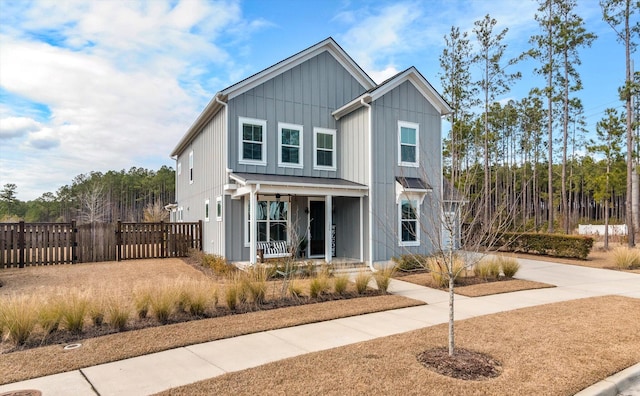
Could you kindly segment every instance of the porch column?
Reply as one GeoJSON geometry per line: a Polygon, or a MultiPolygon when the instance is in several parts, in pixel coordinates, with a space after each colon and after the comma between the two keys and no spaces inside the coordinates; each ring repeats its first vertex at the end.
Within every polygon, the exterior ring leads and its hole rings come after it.
{"type": "Polygon", "coordinates": [[[257,239],[257,226],[256,217],[257,209],[256,190],[255,186],[252,186],[249,196],[250,202],[249,201],[250,219],[250,228],[249,232],[250,238],[250,264],[254,266],[257,262],[257,247],[256,243],[257,239]]]}
{"type": "Polygon", "coordinates": [[[365,239],[364,230],[364,221],[363,200],[363,196],[360,196],[359,201],[359,221],[360,229],[359,227],[360,247],[360,262],[364,263],[364,237],[365,239]]]}
{"type": "Polygon", "coordinates": [[[332,196],[328,194],[325,198],[325,261],[330,264],[332,260],[332,196]]]}

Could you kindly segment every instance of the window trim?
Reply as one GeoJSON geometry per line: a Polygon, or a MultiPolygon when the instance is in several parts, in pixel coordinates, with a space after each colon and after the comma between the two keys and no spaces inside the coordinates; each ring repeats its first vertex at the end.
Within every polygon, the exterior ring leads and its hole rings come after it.
{"type": "Polygon", "coordinates": [[[216,220],[218,221],[222,221],[223,215],[223,209],[222,196],[218,196],[217,198],[216,196],[216,220]]]}
{"type": "MultiPolygon", "coordinates": [[[[303,158],[303,138],[304,134],[302,125],[292,124],[288,123],[284,123],[278,122],[278,166],[281,167],[292,168],[296,168],[300,169],[303,168],[304,161],[303,158]],[[282,150],[283,146],[282,139],[282,129],[286,129],[297,130],[299,133],[298,157],[299,163],[283,162],[282,159],[282,150]]],[[[289,145],[291,147],[295,146],[289,145]]]]}
{"type": "Polygon", "coordinates": [[[248,165],[254,165],[267,166],[267,121],[265,120],[256,119],[244,117],[238,117],[238,142],[239,146],[238,151],[238,163],[248,165]],[[262,127],[262,143],[261,141],[262,149],[262,160],[244,159],[243,154],[243,141],[244,143],[243,134],[243,127],[245,124],[254,125],[258,125],[262,127]]]}
{"type": "Polygon", "coordinates": [[[206,199],[204,203],[205,203],[205,213],[204,220],[205,222],[209,222],[210,220],[210,200],[208,199],[206,199]]]}
{"type": "Polygon", "coordinates": [[[397,226],[398,234],[398,240],[399,246],[405,247],[412,246],[420,246],[420,208],[421,204],[419,199],[415,197],[402,197],[398,202],[398,228],[397,226]],[[415,218],[416,226],[415,230],[416,236],[416,241],[403,241],[402,237],[402,225],[403,221],[414,221],[412,220],[403,220],[402,215],[402,204],[407,201],[411,203],[411,204],[415,203],[416,219],[415,218]]]}
{"type": "Polygon", "coordinates": [[[313,162],[315,170],[336,171],[337,169],[337,154],[336,156],[337,148],[337,141],[336,136],[337,134],[335,129],[330,129],[324,128],[314,127],[313,140],[313,162]],[[317,136],[319,133],[331,135],[333,140],[332,158],[332,162],[333,166],[329,167],[328,166],[318,165],[317,160],[317,154],[318,150],[317,143],[317,136]]]}
{"type": "MultiPolygon", "coordinates": [[[[268,202],[267,207],[269,207],[269,202],[287,202],[288,204],[286,224],[287,229],[286,238],[286,242],[289,243],[289,232],[291,225],[291,202],[289,197],[282,197],[278,200],[275,196],[261,196],[257,202],[261,202],[264,201],[268,202]]],[[[249,210],[249,204],[250,199],[247,197],[244,201],[244,225],[245,223],[244,232],[244,247],[250,247],[250,243],[249,239],[250,235],[250,220],[248,216],[249,210]]],[[[267,230],[269,230],[269,225],[270,221],[267,219],[267,230]]]]}
{"type": "Polygon", "coordinates": [[[194,169],[193,171],[194,163],[194,153],[192,149],[189,154],[189,183],[192,184],[193,184],[194,180],[194,169]]]}
{"type": "Polygon", "coordinates": [[[397,135],[398,147],[398,165],[406,167],[418,167],[420,162],[419,156],[420,150],[419,128],[419,124],[405,121],[398,121],[397,135]],[[416,143],[415,144],[415,162],[407,162],[402,160],[402,148],[403,144],[401,141],[401,131],[403,127],[415,130],[416,143]]]}

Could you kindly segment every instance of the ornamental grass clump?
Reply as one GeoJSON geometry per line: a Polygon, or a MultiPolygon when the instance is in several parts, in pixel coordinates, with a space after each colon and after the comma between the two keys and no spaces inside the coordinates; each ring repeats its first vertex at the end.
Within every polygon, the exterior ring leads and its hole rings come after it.
{"type": "Polygon", "coordinates": [[[296,299],[302,297],[303,293],[303,289],[301,284],[299,280],[294,278],[288,283],[287,287],[287,291],[290,296],[296,299]]]}
{"type": "Polygon", "coordinates": [[[117,295],[112,295],[105,301],[106,322],[113,328],[119,331],[125,330],[131,314],[131,306],[129,300],[117,295]]]}
{"type": "Polygon", "coordinates": [[[392,266],[379,270],[372,275],[379,291],[386,294],[392,278],[396,270],[395,266],[392,266]]]}
{"type": "Polygon", "coordinates": [[[168,323],[171,316],[174,312],[177,306],[180,296],[176,289],[175,285],[169,284],[164,284],[156,288],[152,293],[150,297],[150,308],[153,315],[160,323],[164,324],[168,323]]]}
{"type": "Polygon", "coordinates": [[[150,284],[143,285],[138,285],[134,288],[133,295],[133,306],[138,318],[142,319],[147,318],[150,307],[151,302],[152,288],[150,284]]]}
{"type": "Polygon", "coordinates": [[[262,266],[255,268],[251,268],[247,273],[240,277],[241,281],[241,286],[247,297],[247,299],[258,305],[264,304],[266,300],[267,283],[268,275],[268,270],[262,266]]]}
{"type": "Polygon", "coordinates": [[[476,264],[474,268],[474,272],[475,276],[485,279],[486,280],[495,279],[499,278],[501,266],[499,259],[495,258],[490,258],[480,262],[476,264]]]}
{"type": "Polygon", "coordinates": [[[371,274],[367,272],[363,271],[361,271],[356,275],[355,280],[355,284],[356,290],[358,294],[363,294],[367,291],[368,285],[371,279],[371,274]]]}
{"type": "Polygon", "coordinates": [[[85,293],[74,289],[67,293],[64,297],[64,302],[61,306],[61,312],[62,322],[65,326],[67,330],[74,334],[78,334],[83,331],[85,319],[88,312],[89,304],[89,300],[85,293]]]}
{"type": "Polygon", "coordinates": [[[40,306],[38,314],[38,322],[44,333],[45,337],[53,333],[58,330],[62,317],[62,309],[61,307],[63,303],[62,299],[58,295],[50,298],[40,306]]]}
{"type": "Polygon", "coordinates": [[[453,275],[454,281],[466,269],[463,260],[457,256],[453,256],[453,261],[449,264],[451,268],[449,267],[444,257],[429,257],[427,260],[427,268],[435,285],[442,288],[449,286],[450,270],[453,275]]]}
{"type": "Polygon", "coordinates": [[[631,249],[627,247],[619,247],[612,252],[614,260],[616,267],[620,269],[624,269],[628,270],[636,267],[640,267],[640,250],[636,249],[631,249]]]}
{"type": "Polygon", "coordinates": [[[349,283],[349,276],[346,274],[335,275],[333,284],[335,293],[341,295],[345,294],[349,283]]]}
{"type": "Polygon", "coordinates": [[[321,273],[312,279],[309,284],[309,294],[311,298],[318,298],[327,293],[330,289],[330,284],[329,279],[326,275],[321,273]]]}
{"type": "Polygon", "coordinates": [[[24,344],[34,330],[38,322],[38,308],[39,302],[34,298],[30,296],[13,296],[5,300],[0,308],[0,334],[5,333],[10,341],[17,346],[24,344]]]}
{"type": "Polygon", "coordinates": [[[502,256],[499,260],[502,273],[505,277],[509,278],[513,278],[520,268],[520,264],[518,262],[515,258],[506,257],[502,256]]]}
{"type": "Polygon", "coordinates": [[[203,281],[191,281],[183,283],[181,291],[182,295],[181,298],[184,310],[193,316],[198,317],[204,317],[208,309],[215,310],[217,303],[217,291],[213,285],[209,282],[203,281]]]}
{"type": "Polygon", "coordinates": [[[104,296],[101,292],[99,295],[94,295],[91,300],[88,304],[88,313],[91,320],[94,326],[99,327],[103,324],[104,320],[107,302],[104,296]]]}
{"type": "Polygon", "coordinates": [[[238,300],[238,285],[234,283],[229,285],[225,288],[225,292],[224,299],[227,306],[232,311],[236,309],[238,300]]]}

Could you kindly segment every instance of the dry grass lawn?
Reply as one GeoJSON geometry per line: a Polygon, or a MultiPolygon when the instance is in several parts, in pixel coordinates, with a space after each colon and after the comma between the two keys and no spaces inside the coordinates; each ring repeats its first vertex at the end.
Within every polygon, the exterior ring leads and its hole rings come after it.
{"type": "Polygon", "coordinates": [[[503,373],[497,378],[484,381],[463,381],[440,375],[426,369],[417,362],[416,356],[426,349],[447,345],[447,325],[442,325],[316,353],[300,356],[235,373],[164,392],[165,395],[194,395],[227,394],[241,395],[268,394],[341,395],[374,394],[485,395],[572,395],[588,386],[640,361],[640,299],[607,296],[546,305],[459,321],[456,325],[457,346],[489,354],[502,363],[503,373]]]}

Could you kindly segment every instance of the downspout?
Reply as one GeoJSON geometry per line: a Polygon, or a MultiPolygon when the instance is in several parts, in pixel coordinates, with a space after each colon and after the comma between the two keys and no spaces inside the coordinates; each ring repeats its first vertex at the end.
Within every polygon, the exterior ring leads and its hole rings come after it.
{"type": "Polygon", "coordinates": [[[369,161],[368,168],[369,188],[368,207],[369,247],[369,266],[372,272],[377,272],[373,264],[373,198],[372,200],[373,192],[373,150],[372,139],[373,141],[372,132],[372,110],[371,105],[365,102],[363,96],[360,100],[360,104],[368,109],[368,143],[369,161]]]}
{"type": "MultiPolygon", "coordinates": [[[[223,161],[227,170],[225,183],[228,183],[229,166],[228,161],[228,138],[229,130],[228,109],[228,105],[224,102],[219,99],[219,94],[216,94],[215,101],[224,107],[224,121],[225,127],[223,133],[223,139],[224,157],[223,161]]],[[[221,235],[224,239],[221,243],[221,255],[226,258],[226,232],[222,232],[221,235]]],[[[221,191],[220,195],[223,201],[222,204],[222,211],[226,208],[224,201],[225,200],[224,183],[223,186],[220,186],[221,191]]],[[[223,229],[226,219],[226,217],[223,212],[222,220],[223,218],[223,229]]]]}

